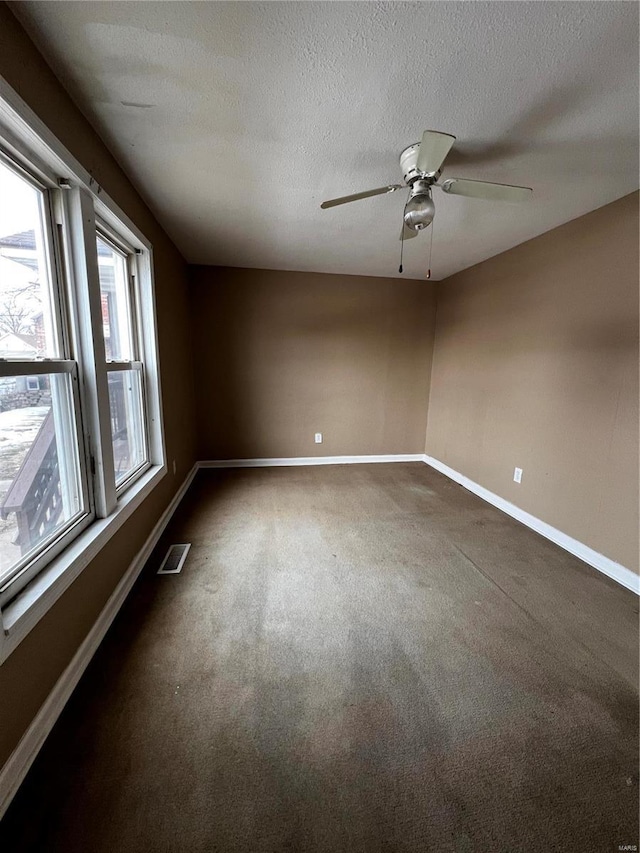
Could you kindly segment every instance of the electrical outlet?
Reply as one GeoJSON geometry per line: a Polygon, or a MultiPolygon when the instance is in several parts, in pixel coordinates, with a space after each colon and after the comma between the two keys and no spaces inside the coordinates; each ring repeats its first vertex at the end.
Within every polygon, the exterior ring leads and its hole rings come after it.
{"type": "Polygon", "coordinates": [[[323,438],[322,433],[315,433],[315,443],[317,444],[321,444],[323,440],[323,438]]]}
{"type": "Polygon", "coordinates": [[[521,483],[523,471],[523,469],[516,467],[514,470],[514,476],[513,478],[516,483],[521,483]]]}

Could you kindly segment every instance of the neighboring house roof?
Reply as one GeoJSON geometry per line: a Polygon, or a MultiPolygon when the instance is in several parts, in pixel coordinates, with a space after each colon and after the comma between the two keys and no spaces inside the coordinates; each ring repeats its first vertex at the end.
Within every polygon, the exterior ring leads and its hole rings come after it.
{"type": "Polygon", "coordinates": [[[4,254],[7,258],[32,270],[37,272],[38,264],[36,250],[35,233],[32,229],[0,237],[0,255],[4,254]]]}
{"type": "MultiPolygon", "coordinates": [[[[37,339],[35,335],[13,332],[9,334],[14,336],[35,349],[37,346],[37,339]]],[[[6,335],[3,337],[7,337],[6,335]]]]}
{"type": "Polygon", "coordinates": [[[18,358],[26,353],[35,355],[37,352],[37,339],[35,335],[24,334],[20,333],[8,332],[0,337],[0,351],[3,355],[12,357],[14,353],[18,358]]]}
{"type": "MultiPolygon", "coordinates": [[[[32,251],[36,251],[35,231],[33,229],[28,230],[0,237],[0,248],[4,247],[14,249],[18,248],[32,251]]],[[[99,243],[97,247],[98,254],[102,256],[108,257],[111,253],[109,248],[103,244],[99,243]]]]}
{"type": "Polygon", "coordinates": [[[27,249],[32,251],[36,249],[35,237],[35,233],[33,229],[17,233],[0,237],[0,247],[5,247],[27,249]]]}
{"type": "Polygon", "coordinates": [[[13,255],[5,254],[2,252],[9,251],[14,252],[19,250],[8,250],[4,247],[0,246],[0,291],[14,290],[17,288],[29,287],[38,277],[33,275],[34,269],[34,265],[37,266],[37,261],[34,252],[33,264],[13,255]]]}

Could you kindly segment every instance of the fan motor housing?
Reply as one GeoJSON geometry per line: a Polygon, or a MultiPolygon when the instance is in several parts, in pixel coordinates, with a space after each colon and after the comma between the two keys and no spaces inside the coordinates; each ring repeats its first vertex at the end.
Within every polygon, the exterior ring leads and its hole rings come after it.
{"type": "Polygon", "coordinates": [[[411,186],[417,180],[428,180],[429,184],[435,183],[440,175],[440,171],[430,174],[419,172],[416,166],[420,148],[420,141],[409,146],[402,151],[400,157],[400,165],[405,183],[411,186]]]}

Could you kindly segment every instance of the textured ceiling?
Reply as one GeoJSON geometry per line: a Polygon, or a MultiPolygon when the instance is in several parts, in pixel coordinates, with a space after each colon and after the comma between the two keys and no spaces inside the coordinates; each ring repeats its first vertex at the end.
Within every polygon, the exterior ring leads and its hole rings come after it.
{"type": "MultiPolygon", "coordinates": [[[[510,205],[437,194],[432,269],[438,280],[626,194],[638,188],[638,5],[630,2],[239,3],[209,2],[20,2],[11,5],[66,87],[123,165],[187,260],[197,263],[389,276],[397,275],[404,191],[321,212],[321,200],[402,180],[397,160],[402,147],[419,140],[424,127],[456,134],[458,143],[446,163],[445,174],[533,186],[534,202],[510,205]]],[[[405,245],[405,276],[421,279],[426,274],[429,230],[405,245]]]]}

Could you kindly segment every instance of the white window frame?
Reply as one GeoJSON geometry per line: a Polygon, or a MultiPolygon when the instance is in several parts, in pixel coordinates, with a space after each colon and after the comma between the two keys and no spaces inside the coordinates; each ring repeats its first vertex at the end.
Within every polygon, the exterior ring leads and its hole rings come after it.
{"type": "MultiPolygon", "coordinates": [[[[14,597],[13,590],[19,591],[27,586],[30,580],[36,576],[51,560],[63,551],[94,519],[87,479],[87,472],[84,454],[80,451],[78,460],[79,464],[79,483],[83,509],[67,521],[60,531],[55,531],[40,543],[36,553],[32,555],[27,554],[23,559],[17,562],[10,575],[0,586],[0,602],[14,597]]],[[[49,359],[24,362],[14,360],[0,361],[0,375],[14,375],[69,374],[72,384],[77,386],[78,380],[77,368],[75,362],[61,359],[49,359]]],[[[82,426],[78,395],[72,387],[71,397],[78,438],[81,434],[82,426]]]]}
{"type": "Polygon", "coordinates": [[[144,313],[140,310],[141,296],[139,289],[139,277],[137,267],[137,256],[142,253],[126,243],[124,239],[116,234],[97,218],[96,223],[96,234],[109,246],[124,257],[126,263],[128,299],[127,313],[131,335],[131,358],[127,360],[106,359],[107,377],[110,372],[136,370],[139,375],[143,414],[142,424],[144,449],[144,460],[119,483],[114,483],[117,498],[136,481],[151,465],[149,454],[149,433],[146,414],[147,406],[147,399],[145,391],[145,383],[146,379],[143,359],[146,351],[142,335],[145,320],[144,313]]]}
{"type": "MultiPolygon", "coordinates": [[[[78,384],[78,362],[73,358],[67,313],[68,299],[60,265],[59,246],[56,233],[55,193],[60,192],[50,177],[33,173],[27,164],[0,148],[0,162],[17,174],[41,194],[41,211],[44,240],[42,260],[46,268],[39,271],[48,280],[47,297],[50,307],[52,326],[49,336],[54,343],[54,355],[46,358],[0,358],[0,377],[18,376],[29,377],[42,375],[69,374],[71,411],[58,409],[54,394],[52,398],[52,410],[56,424],[63,428],[60,438],[66,433],[65,421],[70,414],[75,422],[75,434],[71,440],[80,442],[83,432],[78,384]]],[[[81,508],[47,537],[30,553],[17,560],[9,574],[0,584],[0,606],[22,589],[94,519],[91,492],[88,481],[87,456],[81,444],[77,454],[77,478],[81,508]]],[[[68,457],[63,453],[58,454],[59,463],[68,464],[68,457]]],[[[69,446],[63,440],[62,447],[69,446]]]]}
{"type": "MultiPolygon", "coordinates": [[[[149,468],[151,464],[148,457],[148,442],[146,417],[143,417],[142,426],[142,436],[144,448],[144,458],[141,464],[129,472],[125,478],[119,483],[116,478],[115,486],[116,496],[119,497],[125,491],[149,468]]],[[[144,386],[145,376],[143,363],[139,360],[127,362],[108,361],[107,374],[120,371],[135,371],[139,374],[140,390],[142,400],[141,404],[144,416],[146,409],[146,396],[144,386]]]]}
{"type": "Polygon", "coordinates": [[[54,199],[53,220],[65,239],[53,243],[66,278],[72,282],[73,295],[62,319],[74,354],[78,353],[78,364],[61,359],[33,361],[28,373],[69,372],[79,387],[79,409],[75,416],[84,436],[90,513],[44,549],[28,566],[19,585],[0,590],[0,660],[1,664],[167,474],[162,410],[153,271],[153,245],[12,88],[0,76],[0,144],[11,160],[23,165],[47,187],[54,199]],[[98,228],[135,255],[136,281],[135,306],[140,348],[135,353],[135,369],[144,370],[144,398],[148,460],[116,489],[109,410],[107,370],[130,369],[130,364],[105,361],[96,240],[98,228]]]}

